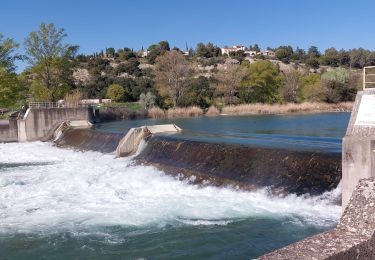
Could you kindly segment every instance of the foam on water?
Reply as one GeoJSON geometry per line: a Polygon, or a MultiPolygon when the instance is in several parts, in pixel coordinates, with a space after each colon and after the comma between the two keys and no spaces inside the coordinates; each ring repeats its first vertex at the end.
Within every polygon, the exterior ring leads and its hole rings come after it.
{"type": "Polygon", "coordinates": [[[255,192],[237,191],[229,188],[209,187],[199,187],[166,175],[153,167],[133,165],[131,160],[126,158],[115,159],[113,154],[103,154],[96,152],[81,152],[58,148],[48,143],[33,142],[35,143],[21,143],[0,144],[0,233],[47,233],[65,230],[85,232],[94,226],[123,226],[138,227],[176,225],[226,225],[232,222],[254,217],[289,218],[296,223],[324,226],[333,225],[340,216],[341,208],[331,202],[340,194],[340,188],[318,197],[299,197],[292,195],[282,198],[270,196],[266,189],[255,192]],[[19,167],[1,167],[8,164],[20,164],[19,167]]]}

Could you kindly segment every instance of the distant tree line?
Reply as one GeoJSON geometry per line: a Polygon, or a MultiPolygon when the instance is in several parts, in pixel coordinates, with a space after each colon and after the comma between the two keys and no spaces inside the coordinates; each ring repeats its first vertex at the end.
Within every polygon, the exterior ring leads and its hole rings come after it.
{"type": "Polygon", "coordinates": [[[141,102],[146,109],[155,105],[164,108],[176,106],[193,106],[208,107],[212,105],[221,106],[245,103],[315,102],[331,102],[352,101],[361,83],[361,74],[359,69],[364,66],[375,65],[375,52],[361,48],[348,50],[338,50],[330,48],[321,53],[317,47],[311,46],[307,51],[289,46],[282,46],[272,49],[275,53],[275,57],[266,57],[261,55],[259,45],[255,44],[248,47],[243,51],[232,52],[227,55],[223,55],[220,48],[212,43],[198,43],[195,48],[187,48],[182,51],[176,47],[171,48],[168,41],[162,41],[138,52],[126,47],[116,50],[111,47],[91,55],[78,54],[79,46],[65,43],[66,37],[65,29],[57,28],[52,23],[48,24],[42,23],[36,31],[30,33],[24,42],[25,55],[20,55],[16,52],[20,45],[13,40],[0,34],[0,108],[9,107],[18,108],[28,101],[57,101],[75,93],[84,98],[110,98],[118,102],[141,102]],[[21,74],[15,74],[15,62],[18,60],[26,61],[29,65],[21,74]],[[257,52],[256,56],[248,57],[246,50],[257,52]]]}

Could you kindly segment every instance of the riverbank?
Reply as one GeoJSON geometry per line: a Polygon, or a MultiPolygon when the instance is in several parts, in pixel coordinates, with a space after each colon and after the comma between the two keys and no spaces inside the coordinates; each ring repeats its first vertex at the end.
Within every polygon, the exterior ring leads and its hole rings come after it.
{"type": "Polygon", "coordinates": [[[220,109],[214,106],[212,106],[205,110],[195,106],[182,108],[178,107],[166,110],[156,107],[151,108],[147,110],[143,109],[136,111],[132,111],[124,107],[106,107],[100,110],[100,119],[103,121],[108,121],[128,119],[140,119],[151,118],[155,119],[168,118],[179,118],[205,116],[220,116],[243,115],[260,115],[308,113],[327,112],[351,112],[354,102],[345,102],[333,104],[329,103],[313,103],[307,102],[298,104],[294,103],[278,104],[263,104],[259,103],[251,104],[245,104],[226,106],[220,109]]]}

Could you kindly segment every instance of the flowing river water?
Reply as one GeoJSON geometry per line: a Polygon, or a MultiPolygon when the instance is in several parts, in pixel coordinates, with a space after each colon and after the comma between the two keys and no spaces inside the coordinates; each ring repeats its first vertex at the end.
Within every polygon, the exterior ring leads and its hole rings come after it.
{"type": "MultiPolygon", "coordinates": [[[[341,209],[335,202],[340,195],[340,186],[321,195],[315,196],[289,194],[285,197],[273,196],[266,188],[255,191],[243,191],[228,187],[199,186],[166,174],[155,167],[135,164],[132,158],[113,158],[115,154],[59,148],[50,143],[33,142],[0,144],[0,259],[222,259],[249,259],[334,227],[340,217],[341,209]]],[[[130,127],[147,124],[164,123],[175,123],[185,130],[174,137],[192,140],[203,140],[211,142],[230,142],[271,147],[340,152],[342,139],[349,119],[348,113],[325,113],[319,114],[284,116],[267,116],[196,118],[169,120],[146,120],[110,122],[98,125],[95,131],[126,132],[130,127]]]]}

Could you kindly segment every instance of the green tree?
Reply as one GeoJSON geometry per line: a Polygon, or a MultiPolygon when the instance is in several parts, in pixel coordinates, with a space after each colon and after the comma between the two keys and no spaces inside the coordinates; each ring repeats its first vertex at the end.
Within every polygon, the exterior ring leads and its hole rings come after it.
{"type": "Polygon", "coordinates": [[[305,62],[306,65],[314,69],[318,69],[320,65],[319,59],[317,58],[308,58],[305,62]]]}
{"type": "Polygon", "coordinates": [[[160,41],[158,45],[159,45],[160,50],[163,52],[170,51],[170,46],[168,41],[160,41]]]}
{"type": "Polygon", "coordinates": [[[78,49],[78,46],[74,46],[63,43],[64,39],[66,36],[64,29],[57,29],[52,23],[48,24],[42,23],[40,26],[38,31],[31,32],[25,41],[25,46],[27,55],[27,59],[32,66],[31,72],[36,75],[35,79],[39,85],[42,85],[48,89],[50,93],[50,100],[55,101],[65,96],[65,92],[69,90],[72,86],[72,78],[73,58],[78,49]]]}
{"type": "Polygon", "coordinates": [[[107,90],[107,94],[106,96],[111,99],[117,102],[122,101],[124,97],[125,91],[123,87],[121,85],[117,84],[113,84],[109,86],[107,90]]]}
{"type": "Polygon", "coordinates": [[[229,55],[232,59],[233,58],[237,60],[241,63],[245,58],[246,56],[244,51],[242,50],[238,50],[240,51],[230,52],[229,51],[229,55]]]}
{"type": "Polygon", "coordinates": [[[106,56],[112,58],[114,58],[116,53],[114,48],[110,47],[111,48],[106,48],[106,56]]]}
{"type": "Polygon", "coordinates": [[[349,51],[350,61],[350,67],[355,68],[361,68],[367,65],[367,60],[369,53],[370,52],[362,48],[358,48],[360,49],[353,49],[349,51]]]}
{"type": "Polygon", "coordinates": [[[320,64],[319,59],[321,55],[317,47],[315,46],[311,46],[308,50],[307,54],[306,55],[306,59],[305,64],[314,69],[318,69],[320,64]]]}
{"type": "Polygon", "coordinates": [[[35,101],[40,102],[45,102],[51,100],[50,94],[50,90],[44,85],[39,82],[40,81],[32,81],[31,83],[31,87],[30,85],[29,91],[35,101]]]}
{"type": "Polygon", "coordinates": [[[293,48],[290,46],[281,46],[276,49],[275,54],[277,59],[285,63],[289,63],[292,57],[293,53],[293,48]]]}
{"type": "Polygon", "coordinates": [[[179,102],[180,107],[181,106],[197,106],[207,108],[212,104],[212,101],[214,93],[214,89],[212,85],[210,84],[210,80],[203,76],[201,76],[197,78],[191,78],[188,83],[189,88],[186,93],[182,96],[179,102]]]}
{"type": "Polygon", "coordinates": [[[336,69],[323,73],[321,77],[323,88],[325,95],[326,101],[330,103],[335,103],[343,101],[353,101],[357,90],[356,87],[351,85],[349,80],[350,76],[349,71],[343,68],[336,68],[336,69]]]}
{"type": "Polygon", "coordinates": [[[126,47],[122,49],[119,49],[117,53],[118,53],[120,60],[124,61],[128,60],[132,58],[137,58],[137,56],[135,52],[134,52],[129,48],[126,47]]]}
{"type": "Polygon", "coordinates": [[[255,45],[250,45],[249,50],[252,51],[260,52],[261,50],[258,44],[253,44],[255,45]]]}
{"type": "Polygon", "coordinates": [[[279,93],[279,88],[282,83],[282,79],[279,73],[279,68],[271,63],[272,62],[265,60],[257,61],[251,64],[244,64],[247,68],[247,74],[242,84],[241,99],[246,102],[257,103],[255,102],[270,103],[280,102],[281,100],[279,93]]]}
{"type": "Polygon", "coordinates": [[[217,46],[216,46],[212,43],[208,42],[206,46],[205,44],[200,42],[201,43],[198,43],[196,47],[195,54],[197,57],[206,58],[210,58],[217,57],[221,56],[221,49],[217,46]]]}
{"type": "Polygon", "coordinates": [[[142,72],[138,67],[140,63],[139,62],[136,58],[131,58],[129,59],[123,63],[119,64],[116,68],[117,75],[118,74],[127,73],[127,74],[139,77],[141,76],[142,72]]]}
{"type": "Polygon", "coordinates": [[[304,50],[298,47],[297,47],[294,52],[292,56],[291,55],[291,59],[298,62],[302,62],[305,58],[306,54],[304,50]]]}
{"type": "Polygon", "coordinates": [[[343,49],[342,49],[338,52],[338,56],[339,64],[342,66],[349,66],[350,64],[350,56],[348,52],[343,49]]]}
{"type": "Polygon", "coordinates": [[[18,44],[9,38],[4,38],[0,32],[0,107],[16,108],[20,106],[25,99],[24,94],[24,90],[21,85],[14,71],[15,69],[14,61],[20,58],[19,54],[15,54],[16,49],[18,48],[18,44]]]}
{"type": "Polygon", "coordinates": [[[315,102],[319,102],[324,100],[324,95],[320,77],[320,74],[316,73],[312,73],[308,75],[307,75],[302,78],[302,86],[300,94],[300,99],[303,101],[307,100],[308,101],[315,102]]]}
{"type": "Polygon", "coordinates": [[[147,60],[148,60],[150,64],[154,64],[156,60],[157,57],[162,55],[169,51],[170,51],[170,49],[168,41],[162,41],[157,44],[154,44],[152,45],[148,48],[149,52],[147,56],[147,60]]]}
{"type": "Polygon", "coordinates": [[[331,48],[326,49],[322,60],[322,64],[330,66],[336,67],[338,66],[340,61],[339,62],[339,58],[338,51],[334,48],[333,47],[331,48]]]}
{"type": "Polygon", "coordinates": [[[0,67],[0,108],[16,108],[20,106],[21,105],[25,98],[23,94],[23,90],[24,90],[21,85],[17,78],[17,76],[15,73],[7,71],[4,67],[0,67]]]}
{"type": "Polygon", "coordinates": [[[15,68],[14,61],[21,58],[20,55],[14,53],[19,46],[19,44],[18,44],[11,39],[9,38],[4,38],[4,37],[0,32],[0,67],[4,68],[9,72],[13,72],[15,68]]]}
{"type": "Polygon", "coordinates": [[[315,46],[311,46],[308,50],[307,55],[309,59],[315,58],[319,58],[321,54],[320,53],[317,47],[315,46]]]}

